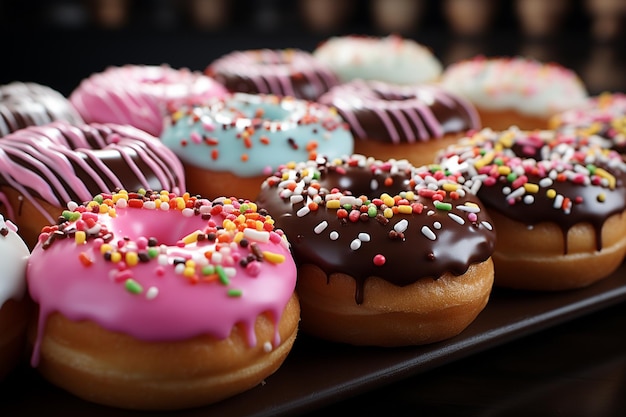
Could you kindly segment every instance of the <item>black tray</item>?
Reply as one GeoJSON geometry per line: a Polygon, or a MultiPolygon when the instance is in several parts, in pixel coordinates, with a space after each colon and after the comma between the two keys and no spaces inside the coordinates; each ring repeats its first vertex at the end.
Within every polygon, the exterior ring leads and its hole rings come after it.
{"type": "MultiPolygon", "coordinates": [[[[272,416],[291,415],[312,410],[329,404],[397,381],[539,331],[626,300],[626,263],[609,277],[585,289],[553,293],[540,293],[495,289],[487,306],[472,324],[459,335],[446,341],[420,347],[390,348],[356,347],[322,341],[301,333],[283,366],[262,384],[246,392],[211,406],[176,412],[176,416],[272,416]]],[[[63,411],[64,415],[101,415],[132,416],[146,413],[114,409],[85,402],[47,383],[35,371],[24,365],[0,385],[0,415],[28,415],[39,412],[63,411]]]]}

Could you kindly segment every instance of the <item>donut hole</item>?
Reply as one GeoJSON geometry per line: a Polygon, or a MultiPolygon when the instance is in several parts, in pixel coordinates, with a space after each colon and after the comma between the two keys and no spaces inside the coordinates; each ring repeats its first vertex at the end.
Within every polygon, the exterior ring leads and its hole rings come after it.
{"type": "Polygon", "coordinates": [[[378,173],[373,173],[365,172],[359,168],[348,169],[348,175],[330,171],[328,174],[324,184],[331,192],[333,188],[338,188],[343,194],[350,194],[357,197],[362,196],[366,196],[370,199],[379,198],[382,194],[386,193],[393,197],[394,196],[410,190],[409,177],[402,172],[391,174],[386,172],[378,173]]]}

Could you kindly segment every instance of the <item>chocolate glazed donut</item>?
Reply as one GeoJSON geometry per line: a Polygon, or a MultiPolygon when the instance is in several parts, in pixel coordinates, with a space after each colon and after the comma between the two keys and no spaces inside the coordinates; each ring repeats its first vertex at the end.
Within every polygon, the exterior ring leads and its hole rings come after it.
{"type": "Polygon", "coordinates": [[[83,123],[82,119],[69,102],[62,94],[46,86],[34,83],[12,82],[12,83],[0,86],[0,137],[28,126],[43,125],[60,119],[74,124],[83,123]]]}
{"type": "Polygon", "coordinates": [[[31,245],[35,242],[42,225],[53,222],[71,200],[78,203],[90,200],[89,196],[118,189],[137,190],[157,190],[166,189],[179,193],[185,190],[184,173],[182,165],[176,156],[155,137],[134,127],[111,124],[91,124],[75,126],[65,122],[54,122],[43,126],[32,126],[6,136],[0,140],[0,203],[0,208],[18,223],[25,240],[31,245]]]}
{"type": "Polygon", "coordinates": [[[485,305],[493,280],[493,270],[490,258],[495,244],[495,235],[490,219],[475,196],[466,192],[454,179],[435,167],[414,168],[406,161],[381,161],[359,155],[353,155],[342,160],[327,161],[323,158],[284,167],[264,182],[257,203],[275,217],[276,225],[284,230],[292,245],[292,250],[300,272],[298,285],[303,306],[303,329],[329,339],[356,344],[391,345],[419,344],[443,339],[461,331],[485,305]],[[452,300],[454,292],[471,294],[473,307],[457,317],[463,317],[461,326],[453,324],[457,318],[437,316],[454,305],[459,308],[469,301],[452,300]],[[406,320],[406,327],[381,325],[380,334],[368,327],[368,321],[362,322],[365,316],[377,316],[381,321],[406,320]],[[408,301],[409,307],[400,307],[395,302],[378,304],[379,293],[399,292],[398,297],[408,301]],[[312,291],[308,283],[314,280],[308,274],[313,268],[325,277],[312,291]],[[352,282],[340,291],[341,302],[333,295],[337,279],[352,282]],[[419,323],[438,321],[437,331],[418,331],[419,323]],[[415,304],[436,304],[425,313],[415,304]],[[475,278],[472,284],[468,284],[466,274],[475,278]],[[316,291],[326,294],[318,298],[316,291]],[[325,329],[334,327],[330,335],[325,329]],[[448,325],[448,331],[438,331],[448,325]]]}

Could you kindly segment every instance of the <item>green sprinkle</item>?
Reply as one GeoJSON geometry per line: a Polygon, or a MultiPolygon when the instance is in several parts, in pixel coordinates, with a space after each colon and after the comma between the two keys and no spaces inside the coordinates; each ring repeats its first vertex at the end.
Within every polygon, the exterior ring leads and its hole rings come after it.
{"type": "Polygon", "coordinates": [[[241,214],[245,214],[250,208],[249,204],[244,203],[240,205],[240,209],[239,210],[241,214]]]}
{"type": "Polygon", "coordinates": [[[595,174],[596,170],[596,166],[592,164],[588,164],[586,167],[589,172],[591,175],[595,174]]]}
{"type": "Polygon", "coordinates": [[[217,265],[216,264],[215,269],[218,275],[220,281],[223,285],[227,285],[231,282],[230,281],[226,273],[221,265],[217,265]]]}
{"type": "Polygon", "coordinates": [[[502,158],[495,158],[494,160],[494,164],[498,165],[496,166],[500,166],[504,165],[504,160],[503,162],[502,158]]]}
{"type": "Polygon", "coordinates": [[[140,294],[143,290],[142,286],[136,281],[134,279],[130,278],[125,281],[125,286],[126,290],[133,294],[140,294]]]}
{"type": "Polygon", "coordinates": [[[242,290],[240,289],[229,289],[227,293],[229,297],[241,297],[242,295],[242,290]]]}
{"type": "Polygon", "coordinates": [[[102,195],[101,194],[97,194],[99,195],[94,196],[93,200],[99,204],[102,204],[103,200],[104,200],[102,195]]]}
{"type": "Polygon", "coordinates": [[[374,217],[377,215],[377,207],[374,205],[370,205],[368,208],[367,212],[368,216],[373,218],[374,217]]]}
{"type": "Polygon", "coordinates": [[[440,210],[449,211],[452,209],[452,204],[450,203],[446,203],[438,201],[434,201],[434,207],[440,210]]]}
{"type": "Polygon", "coordinates": [[[73,212],[68,210],[64,210],[62,213],[62,217],[67,220],[70,221],[75,221],[79,219],[81,215],[79,212],[73,212]]]}
{"type": "Polygon", "coordinates": [[[342,206],[345,210],[351,210],[352,208],[352,204],[347,203],[342,206]]]}
{"type": "Polygon", "coordinates": [[[215,273],[215,267],[212,265],[206,265],[202,267],[201,272],[204,276],[207,276],[215,273]]]}
{"type": "Polygon", "coordinates": [[[517,179],[517,175],[514,173],[509,173],[507,176],[507,181],[512,182],[516,180],[517,179]]]}
{"type": "Polygon", "coordinates": [[[313,175],[313,179],[319,180],[321,177],[321,173],[319,171],[315,171],[313,175]]]}
{"type": "Polygon", "coordinates": [[[159,253],[159,250],[155,247],[150,247],[147,249],[147,253],[149,257],[149,258],[153,259],[157,257],[159,253]]]}

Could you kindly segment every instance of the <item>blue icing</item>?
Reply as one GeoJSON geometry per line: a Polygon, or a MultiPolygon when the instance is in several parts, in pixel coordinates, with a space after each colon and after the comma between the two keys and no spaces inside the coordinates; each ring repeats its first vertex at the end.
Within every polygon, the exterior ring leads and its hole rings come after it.
{"type": "Polygon", "coordinates": [[[162,142],[174,152],[184,163],[216,171],[229,171],[241,177],[269,175],[280,165],[290,162],[301,162],[309,159],[311,144],[316,142],[315,152],[331,159],[352,154],[354,145],[353,136],[340,116],[321,105],[291,98],[279,98],[275,96],[236,93],[223,100],[217,100],[206,105],[181,109],[169,117],[161,137],[162,142]],[[243,154],[248,159],[242,160],[243,154]]]}

